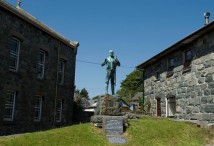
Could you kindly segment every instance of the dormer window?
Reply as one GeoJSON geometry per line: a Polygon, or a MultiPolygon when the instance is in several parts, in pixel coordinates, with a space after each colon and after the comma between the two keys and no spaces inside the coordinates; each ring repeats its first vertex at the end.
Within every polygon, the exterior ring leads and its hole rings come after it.
{"type": "Polygon", "coordinates": [[[185,51],[184,54],[184,66],[183,70],[188,70],[192,67],[190,67],[192,59],[193,59],[193,54],[192,50],[187,50],[189,51],[185,51]]]}
{"type": "Polygon", "coordinates": [[[191,61],[193,57],[193,53],[192,50],[189,50],[185,52],[185,62],[190,61],[191,61]]]}
{"type": "Polygon", "coordinates": [[[170,58],[169,60],[168,58],[168,66],[167,77],[174,75],[173,74],[173,69],[175,66],[175,59],[174,58],[170,58]]]}
{"type": "Polygon", "coordinates": [[[156,81],[159,81],[160,79],[160,71],[156,71],[156,81]]]}
{"type": "Polygon", "coordinates": [[[160,73],[161,65],[159,63],[157,66],[156,64],[155,71],[155,75],[156,81],[159,81],[160,79],[160,73]]]}
{"type": "Polygon", "coordinates": [[[175,65],[175,59],[174,58],[170,58],[168,61],[168,71],[174,70],[173,69],[175,65]]]}

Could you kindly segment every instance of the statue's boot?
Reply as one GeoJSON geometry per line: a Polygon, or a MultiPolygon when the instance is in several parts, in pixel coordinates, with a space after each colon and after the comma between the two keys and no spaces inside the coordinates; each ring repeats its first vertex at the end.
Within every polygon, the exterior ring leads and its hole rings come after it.
{"type": "Polygon", "coordinates": [[[105,84],[105,94],[108,94],[108,84],[105,84]]]}
{"type": "Polygon", "coordinates": [[[114,84],[111,85],[112,95],[116,94],[114,92],[114,84]]]}

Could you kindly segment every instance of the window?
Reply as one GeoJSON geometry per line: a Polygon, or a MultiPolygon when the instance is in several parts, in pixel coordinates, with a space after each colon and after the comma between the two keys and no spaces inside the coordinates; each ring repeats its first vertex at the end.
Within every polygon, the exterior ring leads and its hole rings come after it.
{"type": "Polygon", "coordinates": [[[192,60],[193,56],[193,52],[190,50],[189,50],[185,52],[185,62],[190,61],[192,60]]]}
{"type": "Polygon", "coordinates": [[[46,55],[45,51],[41,50],[40,50],[37,57],[37,76],[39,79],[43,79],[44,77],[45,63],[45,53],[46,55]]]}
{"type": "Polygon", "coordinates": [[[12,70],[17,71],[18,69],[19,58],[20,46],[20,41],[15,38],[12,38],[10,44],[10,56],[9,69],[12,70]]]}
{"type": "Polygon", "coordinates": [[[43,97],[41,96],[37,96],[35,97],[34,106],[34,121],[38,121],[37,122],[41,121],[42,109],[42,101],[43,97]]]}
{"type": "Polygon", "coordinates": [[[58,73],[58,82],[59,84],[63,84],[64,82],[64,73],[65,65],[65,61],[61,59],[59,60],[58,73]]]}
{"type": "Polygon", "coordinates": [[[156,71],[156,81],[159,81],[160,79],[160,71],[156,71]]]}
{"type": "Polygon", "coordinates": [[[13,121],[14,117],[15,103],[16,96],[16,92],[15,91],[11,91],[7,93],[5,100],[5,105],[4,109],[5,107],[4,120],[7,121],[13,121]]]}
{"type": "Polygon", "coordinates": [[[173,74],[173,69],[175,65],[175,59],[174,58],[170,58],[168,61],[168,66],[167,77],[174,75],[173,74]]]}
{"type": "Polygon", "coordinates": [[[156,81],[159,81],[160,80],[160,76],[161,72],[160,74],[161,66],[160,64],[159,64],[155,66],[155,75],[156,81]]]}
{"type": "Polygon", "coordinates": [[[56,103],[56,122],[61,122],[62,120],[62,100],[60,99],[58,99],[56,103]]]}
{"type": "Polygon", "coordinates": [[[168,61],[168,70],[173,70],[173,69],[175,65],[175,59],[174,58],[170,58],[168,61]]]}
{"type": "Polygon", "coordinates": [[[190,68],[190,65],[193,58],[193,54],[192,50],[187,50],[189,51],[184,52],[184,69],[186,69],[190,68]]]}

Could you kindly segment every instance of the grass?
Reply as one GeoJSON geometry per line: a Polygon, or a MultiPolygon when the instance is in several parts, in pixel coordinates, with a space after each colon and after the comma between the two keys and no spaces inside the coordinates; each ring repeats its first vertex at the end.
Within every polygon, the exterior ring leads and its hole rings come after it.
{"type": "MultiPolygon", "coordinates": [[[[173,121],[163,118],[146,118],[138,120],[130,120],[130,125],[124,134],[128,142],[123,146],[185,146],[200,146],[206,144],[214,135],[209,132],[208,129],[199,128],[193,124],[173,121]]],[[[114,144],[109,144],[106,138],[101,129],[94,127],[90,124],[81,124],[79,125],[70,126],[68,127],[55,129],[41,132],[37,132],[4,137],[0,137],[0,146],[110,146],[114,144]]]]}

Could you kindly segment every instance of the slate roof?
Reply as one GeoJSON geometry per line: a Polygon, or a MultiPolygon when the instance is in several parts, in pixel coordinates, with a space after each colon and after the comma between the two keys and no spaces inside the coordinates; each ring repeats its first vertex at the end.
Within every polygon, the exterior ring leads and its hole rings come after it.
{"type": "Polygon", "coordinates": [[[61,35],[49,27],[44,24],[40,21],[25,11],[19,7],[15,7],[11,5],[3,0],[0,0],[0,7],[1,7],[7,10],[15,15],[20,18],[26,21],[32,25],[44,31],[50,35],[64,43],[69,46],[73,48],[77,48],[79,44],[78,42],[72,42],[61,35]]]}
{"type": "Polygon", "coordinates": [[[184,46],[197,39],[207,33],[213,30],[214,30],[214,21],[213,21],[199,29],[186,37],[174,44],[158,54],[154,56],[148,60],[136,66],[136,68],[141,69],[142,69],[147,66],[148,66],[157,61],[161,58],[168,55],[170,53],[182,47],[183,46],[184,46]]]}
{"type": "Polygon", "coordinates": [[[139,97],[143,97],[143,92],[140,92],[136,93],[132,99],[133,100],[138,100],[139,97]]]}

